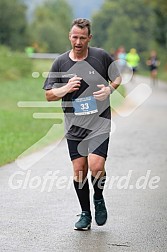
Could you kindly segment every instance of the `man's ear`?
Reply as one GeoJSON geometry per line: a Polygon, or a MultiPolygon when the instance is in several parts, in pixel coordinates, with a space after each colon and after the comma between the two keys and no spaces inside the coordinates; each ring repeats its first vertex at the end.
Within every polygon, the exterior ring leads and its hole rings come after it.
{"type": "Polygon", "coordinates": [[[71,32],[69,32],[69,40],[71,37],[71,32]]]}
{"type": "Polygon", "coordinates": [[[92,39],[93,35],[91,33],[89,36],[89,41],[92,39]]]}

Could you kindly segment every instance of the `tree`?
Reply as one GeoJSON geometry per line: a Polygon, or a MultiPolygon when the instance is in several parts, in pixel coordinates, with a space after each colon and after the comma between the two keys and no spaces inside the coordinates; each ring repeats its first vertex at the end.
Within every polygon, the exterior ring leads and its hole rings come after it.
{"type": "Polygon", "coordinates": [[[67,2],[66,0],[49,0],[42,3],[44,4],[36,8],[34,19],[31,25],[31,29],[33,32],[33,38],[39,45],[41,47],[46,51],[50,52],[54,52],[61,53],[69,47],[68,33],[69,33],[70,26],[72,19],[73,16],[71,8],[67,2]]]}
{"type": "Polygon", "coordinates": [[[152,6],[156,17],[156,23],[154,31],[154,35],[155,39],[158,43],[160,46],[165,47],[167,48],[167,7],[166,0],[146,0],[146,2],[152,6]]]}
{"type": "Polygon", "coordinates": [[[6,45],[12,48],[13,49],[20,49],[24,47],[26,43],[26,36],[27,32],[26,27],[27,29],[26,12],[26,8],[24,4],[20,3],[20,1],[18,0],[12,0],[14,1],[6,0],[0,0],[0,44],[6,45]]]}
{"type": "Polygon", "coordinates": [[[106,0],[103,5],[100,11],[95,15],[93,17],[94,37],[93,44],[98,46],[103,47],[107,50],[114,47],[115,49],[121,45],[123,45],[128,49],[134,46],[137,50],[141,51],[145,50],[149,47],[149,43],[153,40],[153,36],[154,18],[153,11],[150,6],[147,6],[144,4],[145,0],[139,0],[133,1],[129,0],[123,1],[125,0],[106,0]]]}
{"type": "Polygon", "coordinates": [[[107,34],[110,39],[106,41],[106,42],[104,45],[105,48],[110,49],[112,44],[112,46],[113,48],[117,48],[122,45],[128,50],[133,47],[137,44],[138,38],[137,34],[133,32],[133,29],[130,21],[128,17],[127,19],[127,16],[121,16],[118,20],[116,19],[113,20],[112,24],[108,27],[107,32],[107,34]]]}

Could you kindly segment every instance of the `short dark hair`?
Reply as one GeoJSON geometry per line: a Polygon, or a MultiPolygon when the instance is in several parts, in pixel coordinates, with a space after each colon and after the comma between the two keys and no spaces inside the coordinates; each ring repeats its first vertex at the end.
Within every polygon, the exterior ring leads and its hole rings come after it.
{"type": "Polygon", "coordinates": [[[88,30],[88,35],[92,34],[91,33],[91,24],[89,20],[87,19],[82,18],[78,18],[78,19],[73,20],[71,27],[72,28],[74,26],[76,26],[82,29],[85,28],[89,29],[88,30]]]}

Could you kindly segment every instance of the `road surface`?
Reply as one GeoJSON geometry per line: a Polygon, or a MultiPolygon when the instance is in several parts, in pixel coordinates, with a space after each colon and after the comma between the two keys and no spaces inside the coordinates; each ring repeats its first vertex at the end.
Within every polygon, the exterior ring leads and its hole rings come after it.
{"type": "MultiPolygon", "coordinates": [[[[137,94],[132,97],[122,109],[113,116],[114,128],[111,139],[106,167],[108,179],[104,193],[109,216],[106,226],[98,227],[93,219],[91,230],[86,232],[77,231],[73,230],[74,224],[78,219],[76,215],[80,213],[80,209],[72,183],[72,169],[65,141],[64,139],[57,147],[57,143],[45,149],[42,159],[40,152],[30,156],[30,160],[36,157],[38,161],[31,166],[26,166],[27,159],[23,159],[21,163],[15,162],[0,168],[0,207],[1,211],[0,222],[0,251],[15,252],[31,251],[36,252],[48,251],[65,252],[95,252],[163,252],[167,251],[167,199],[166,194],[167,182],[167,86],[160,82],[158,87],[154,87],[151,94],[142,105],[136,108],[137,94]]],[[[128,92],[142,83],[148,83],[149,81],[140,77],[136,77],[135,83],[129,84],[128,92]]],[[[91,209],[94,217],[92,198],[93,191],[91,186],[91,209]]]]}

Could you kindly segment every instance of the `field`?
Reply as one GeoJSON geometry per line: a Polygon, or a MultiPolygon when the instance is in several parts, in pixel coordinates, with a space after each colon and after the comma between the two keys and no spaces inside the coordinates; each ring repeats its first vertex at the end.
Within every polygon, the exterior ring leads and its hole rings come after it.
{"type": "MultiPolygon", "coordinates": [[[[1,91],[0,95],[1,99],[0,120],[0,165],[8,163],[14,160],[24,151],[42,138],[54,124],[53,119],[33,119],[33,112],[55,112],[55,108],[26,108],[18,107],[18,102],[23,101],[45,101],[44,89],[42,89],[44,78],[41,77],[36,79],[32,78],[30,73],[30,76],[25,78],[20,78],[17,80],[13,80],[9,81],[3,80],[1,82],[1,91]]],[[[42,73],[44,71],[48,71],[51,62],[42,62],[38,61],[33,63],[34,71],[38,71],[42,73]]],[[[55,134],[55,139],[59,137],[63,134],[63,128],[55,134]]],[[[54,139],[48,139],[48,142],[54,141],[54,139]]]]}

